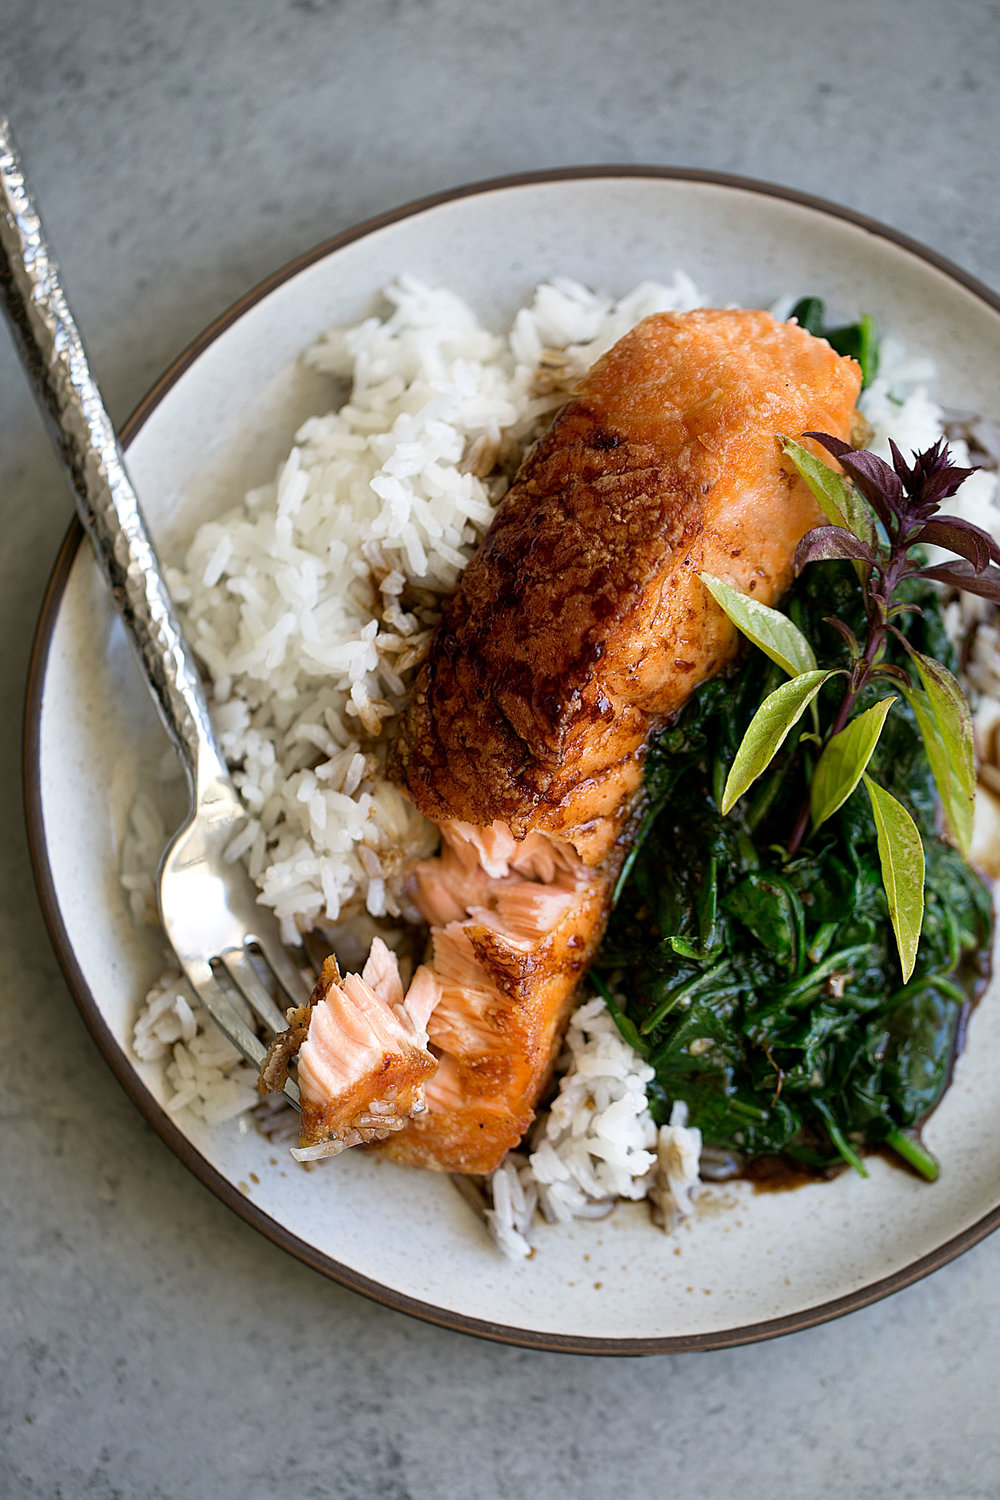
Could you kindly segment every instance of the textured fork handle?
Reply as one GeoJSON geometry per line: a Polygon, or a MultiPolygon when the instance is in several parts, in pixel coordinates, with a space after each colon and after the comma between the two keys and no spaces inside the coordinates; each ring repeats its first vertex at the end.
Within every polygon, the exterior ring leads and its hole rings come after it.
{"type": "Polygon", "coordinates": [[[212,731],[196,662],[180,628],[113,429],[60,284],[58,266],[50,252],[25,179],[8,120],[0,114],[0,295],[18,348],[72,486],[81,520],[140,656],[156,703],[196,788],[227,774],[212,731]]]}

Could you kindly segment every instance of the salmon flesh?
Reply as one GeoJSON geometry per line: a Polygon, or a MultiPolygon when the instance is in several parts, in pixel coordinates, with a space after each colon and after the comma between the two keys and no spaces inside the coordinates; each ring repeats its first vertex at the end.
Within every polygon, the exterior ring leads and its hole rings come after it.
{"type": "Polygon", "coordinates": [[[419,1034],[400,985],[382,974],[383,1001],[402,1035],[371,1008],[379,985],[350,989],[350,976],[314,1006],[298,1062],[305,1142],[357,1133],[374,1114],[393,1124],[372,1130],[381,1150],[411,1164],[470,1173],[491,1172],[527,1130],[552,1071],[574,995],[603,935],[614,880],[641,802],[643,759],[650,737],[737,653],[738,634],[697,577],[705,570],[766,604],[775,604],[791,583],[795,549],[804,533],[823,519],[812,496],[782,453],[779,438],[821,429],[849,441],[860,387],[860,367],[799,327],[758,311],[708,309],[646,318],[597,363],[526,459],[442,615],[390,752],[390,774],[442,832],[442,853],[413,868],[410,893],[430,929],[431,955],[412,983],[420,986],[425,1074],[407,1049],[419,1034]]]}

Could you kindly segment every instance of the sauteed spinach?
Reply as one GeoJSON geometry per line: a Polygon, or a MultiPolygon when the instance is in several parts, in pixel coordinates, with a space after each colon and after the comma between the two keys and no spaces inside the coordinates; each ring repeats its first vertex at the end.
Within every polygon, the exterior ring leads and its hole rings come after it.
{"type": "MultiPolygon", "coordinates": [[[[780,1155],[817,1170],[848,1162],[864,1173],[861,1150],[881,1143],[892,1147],[929,1179],[938,1169],[914,1131],[946,1088],[965,1010],[986,963],[992,920],[991,896],[980,878],[939,834],[939,804],[918,723],[904,701],[889,715],[869,766],[872,776],[909,810],[924,843],[926,868],[923,927],[915,967],[905,983],[887,906],[871,809],[862,790],[851,796],[789,856],[789,827],[808,792],[799,741],[810,734],[809,717],[800,719],[764,775],[725,818],[720,811],[726,778],[745,733],[763,699],[785,679],[780,666],[750,648],[732,670],[702,687],[649,751],[646,772],[648,809],[617,888],[618,900],[592,976],[624,1035],[654,1068],[650,1107],[664,1121],[674,1100],[684,1100],[707,1145],[747,1156],[780,1155]]],[[[863,596],[855,569],[823,560],[805,568],[784,607],[827,669],[850,666],[843,623],[859,638],[865,629],[863,596]]],[[[956,664],[933,589],[920,579],[907,579],[899,594],[918,608],[909,615],[907,637],[914,648],[954,671],[956,664]]],[[[835,677],[819,693],[820,715],[834,713],[842,691],[835,677]]],[[[905,665],[904,645],[894,637],[887,642],[885,662],[905,665]]],[[[880,696],[874,683],[858,697],[858,711],[875,705],[880,696]]]]}

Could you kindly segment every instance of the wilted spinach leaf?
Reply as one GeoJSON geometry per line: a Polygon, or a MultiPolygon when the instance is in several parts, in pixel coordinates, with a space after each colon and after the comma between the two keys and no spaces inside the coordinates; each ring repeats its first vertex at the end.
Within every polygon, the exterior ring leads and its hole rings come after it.
{"type": "MultiPolygon", "coordinates": [[[[935,1168],[912,1133],[946,1087],[964,1009],[982,971],[992,926],[991,896],[978,876],[938,833],[939,802],[917,722],[902,699],[888,716],[868,766],[872,778],[905,808],[919,829],[927,855],[923,933],[912,977],[904,983],[880,872],[877,836],[867,798],[859,788],[818,827],[791,860],[786,855],[787,816],[807,794],[795,728],[732,815],[721,816],[721,793],[738,746],[761,701],[787,678],[780,667],[750,649],[729,673],[704,685],[650,750],[646,766],[650,813],[595,968],[655,1070],[654,1112],[664,1120],[674,1099],[684,1099],[707,1144],[750,1156],[780,1154],[817,1170],[837,1165],[873,1145],[889,1143],[928,1177],[935,1168]]],[[[821,562],[806,569],[785,605],[815,648],[821,670],[843,669],[848,657],[844,639],[828,622],[831,615],[862,631],[860,588],[852,569],[821,562]]],[[[923,612],[907,621],[909,645],[956,670],[935,594],[917,580],[906,587],[923,612]]],[[[819,688],[834,704],[842,688],[835,678],[819,688]]],[[[859,708],[873,708],[883,694],[874,684],[859,708]]],[[[903,648],[894,641],[887,659],[903,661],[903,648]]]]}

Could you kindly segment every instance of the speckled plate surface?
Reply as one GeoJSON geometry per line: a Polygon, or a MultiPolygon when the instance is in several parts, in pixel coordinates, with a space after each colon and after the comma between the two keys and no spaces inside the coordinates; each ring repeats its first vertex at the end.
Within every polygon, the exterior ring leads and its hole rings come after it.
{"type": "MultiPolygon", "coordinates": [[[[450,1327],[535,1347],[628,1354],[722,1346],[771,1336],[855,1309],[929,1272],[1000,1223],[1000,1120],[994,1080],[1000,1049],[1000,995],[992,990],[978,1007],[952,1087],[925,1135],[942,1164],[941,1179],[931,1187],[875,1158],[867,1182],[851,1174],[786,1193],[757,1194],[744,1183],[709,1188],[695,1217],[671,1240],[653,1229],[642,1206],[620,1206],[607,1220],[538,1229],[536,1256],[519,1265],[503,1261],[448,1180],[353,1154],[309,1175],[253,1132],[165,1114],[160,1070],[132,1058],[128,1039],[137,1004],[163,963],[156,935],[135,929],[117,878],[118,850],[131,800],[167,743],[95,568],[74,527],[57,561],[40,624],[29,690],[25,772],[33,859],[50,930],[75,998],[117,1077],[165,1140],[208,1186],[262,1232],[326,1274],[385,1303],[450,1327]]],[[[126,428],[130,467],[163,556],[175,555],[196,524],[270,478],[301,420],[328,403],[327,383],[301,366],[297,356],[323,329],[371,313],[380,287],[403,271],[459,290],[485,320],[504,320],[546,276],[568,275],[616,294],[682,267],[713,302],[765,306],[782,293],[821,295],[836,319],[867,310],[914,353],[931,353],[939,369],[936,393],[948,406],[1000,413],[1000,299],[930,252],[835,206],[748,181],[669,170],[607,168],[531,176],[467,189],[403,209],[319,247],[272,278],[208,329],[151,391],[126,428]]]]}

